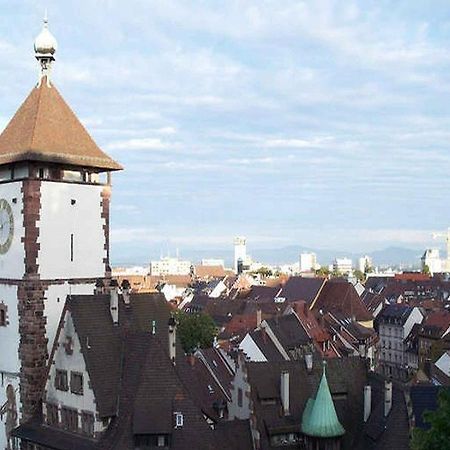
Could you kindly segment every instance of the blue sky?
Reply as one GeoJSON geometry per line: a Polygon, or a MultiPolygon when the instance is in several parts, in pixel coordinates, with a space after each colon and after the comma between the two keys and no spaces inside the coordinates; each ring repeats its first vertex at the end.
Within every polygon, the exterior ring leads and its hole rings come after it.
{"type": "Polygon", "coordinates": [[[417,248],[438,244],[430,238],[432,232],[450,227],[449,193],[450,189],[450,4],[446,1],[250,1],[102,0],[28,1],[2,0],[0,17],[1,85],[0,129],[4,126],[36,81],[37,69],[31,45],[39,32],[44,9],[48,8],[50,27],[59,44],[54,72],[54,82],[103,149],[125,166],[126,170],[114,177],[112,217],[112,245],[118,259],[137,248],[151,252],[167,248],[230,248],[233,235],[246,235],[256,249],[297,245],[362,252],[394,245],[417,248]]]}

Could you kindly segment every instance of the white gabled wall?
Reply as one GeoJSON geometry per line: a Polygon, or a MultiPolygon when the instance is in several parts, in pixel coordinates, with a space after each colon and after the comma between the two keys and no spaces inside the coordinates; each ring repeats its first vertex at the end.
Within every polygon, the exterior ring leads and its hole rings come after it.
{"type": "Polygon", "coordinates": [[[79,339],[76,333],[70,312],[67,312],[65,317],[64,326],[59,336],[57,348],[51,365],[48,379],[46,385],[46,390],[45,402],[56,404],[60,407],[65,406],[70,408],[77,409],[79,413],[86,411],[92,412],[96,417],[94,428],[95,432],[103,431],[104,428],[101,422],[97,420],[97,412],[94,393],[90,386],[89,377],[83,355],[81,351],[81,347],[79,339]],[[83,395],[78,395],[70,392],[70,371],[78,372],[83,374],[83,395]],[[56,369],[67,370],[69,387],[68,391],[60,391],[55,388],[55,379],[56,369]],[[64,345],[66,342],[67,337],[72,337],[73,349],[72,355],[67,353],[64,345]]]}
{"type": "Polygon", "coordinates": [[[19,279],[23,277],[25,268],[24,264],[25,252],[22,240],[24,236],[23,215],[22,216],[23,204],[22,181],[0,184],[0,199],[5,199],[10,205],[13,213],[14,221],[14,231],[13,240],[11,246],[6,254],[0,254],[0,278],[19,279]],[[15,204],[13,201],[15,198],[15,204]]]}
{"type": "Polygon", "coordinates": [[[106,256],[104,227],[105,221],[102,217],[101,196],[103,186],[42,181],[41,188],[41,204],[40,219],[37,224],[39,228],[39,236],[38,240],[40,247],[38,261],[41,279],[55,279],[103,277],[105,272],[104,260],[106,256]],[[73,235],[73,262],[71,258],[71,235],[73,235]]]}
{"type": "Polygon", "coordinates": [[[70,284],[66,281],[64,284],[52,285],[49,286],[45,294],[46,299],[44,303],[45,309],[45,314],[47,318],[47,324],[46,329],[48,341],[48,349],[50,354],[56,334],[57,329],[67,296],[71,294],[74,295],[93,294],[95,288],[95,284],[70,284]]]}
{"type": "Polygon", "coordinates": [[[408,336],[411,331],[414,324],[418,323],[422,323],[424,317],[423,316],[419,309],[420,308],[414,307],[405,323],[403,327],[403,334],[402,338],[404,339],[408,336]]]}
{"type": "Polygon", "coordinates": [[[263,353],[252,338],[250,334],[247,334],[244,338],[239,345],[239,349],[243,351],[246,356],[250,361],[257,362],[267,362],[267,359],[263,353]]]}

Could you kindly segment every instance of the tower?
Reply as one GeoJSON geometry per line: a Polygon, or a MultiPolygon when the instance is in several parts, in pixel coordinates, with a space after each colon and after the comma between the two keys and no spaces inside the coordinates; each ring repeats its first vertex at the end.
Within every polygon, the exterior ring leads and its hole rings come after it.
{"type": "Polygon", "coordinates": [[[27,419],[33,414],[40,401],[47,360],[67,294],[92,294],[97,278],[109,278],[109,210],[111,183],[110,173],[123,168],[98,147],[54,86],[51,76],[57,45],[45,18],[43,30],[35,40],[35,55],[39,65],[39,77],[38,82],[0,136],[0,343],[0,411],[9,410],[11,404],[17,404],[17,412],[9,416],[8,428],[0,429],[0,448],[9,448],[7,433],[19,418],[27,419]]]}
{"type": "Polygon", "coordinates": [[[246,249],[246,238],[244,237],[236,237],[234,240],[234,269],[237,274],[238,272],[238,263],[240,259],[241,263],[241,264],[245,264],[246,260],[247,260],[246,249]]]}

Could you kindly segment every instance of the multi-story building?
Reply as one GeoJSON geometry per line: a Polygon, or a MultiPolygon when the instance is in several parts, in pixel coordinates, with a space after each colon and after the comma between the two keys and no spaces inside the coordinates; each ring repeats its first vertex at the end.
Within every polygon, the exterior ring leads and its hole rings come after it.
{"type": "Polygon", "coordinates": [[[317,257],[315,253],[310,252],[300,253],[300,272],[310,272],[315,270],[318,268],[317,257]]]}
{"type": "Polygon", "coordinates": [[[334,262],[333,263],[333,271],[343,274],[350,274],[352,271],[352,260],[349,258],[343,257],[345,258],[335,258],[334,262]]]}
{"type": "Polygon", "coordinates": [[[422,272],[427,267],[431,273],[439,273],[443,271],[443,266],[444,266],[443,262],[440,257],[439,249],[433,248],[431,249],[426,249],[421,259],[422,272]]]}
{"type": "Polygon", "coordinates": [[[419,308],[401,304],[392,304],[385,307],[377,317],[376,321],[378,328],[380,349],[378,353],[379,359],[379,371],[385,375],[400,379],[405,379],[408,375],[410,371],[408,365],[409,358],[408,351],[409,347],[405,341],[409,335],[414,325],[422,323],[424,317],[419,308]]]}
{"type": "Polygon", "coordinates": [[[43,30],[35,42],[35,54],[40,66],[38,82],[0,136],[0,365],[0,410],[9,412],[1,415],[0,448],[12,448],[10,432],[17,424],[18,419],[25,420],[33,415],[41,400],[48,359],[67,294],[93,293],[97,279],[110,278],[109,255],[109,210],[111,189],[110,172],[122,168],[97,146],[55,87],[50,76],[56,48],[56,42],[45,21],[43,30]]]}
{"type": "Polygon", "coordinates": [[[185,260],[181,260],[178,258],[169,257],[165,257],[157,261],[150,261],[150,275],[153,276],[176,275],[189,275],[191,272],[192,265],[191,261],[185,260]]]}
{"type": "Polygon", "coordinates": [[[373,261],[371,257],[367,255],[360,257],[358,261],[358,269],[362,272],[364,273],[368,271],[368,269],[374,268],[373,267],[373,261]]]}

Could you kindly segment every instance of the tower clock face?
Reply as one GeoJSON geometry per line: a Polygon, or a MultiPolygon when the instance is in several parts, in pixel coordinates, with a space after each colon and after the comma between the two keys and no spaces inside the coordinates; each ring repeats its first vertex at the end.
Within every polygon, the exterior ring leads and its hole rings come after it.
{"type": "Polygon", "coordinates": [[[0,199],[0,254],[5,254],[9,249],[11,245],[13,237],[14,231],[14,221],[12,209],[9,203],[4,199],[0,199]]]}

